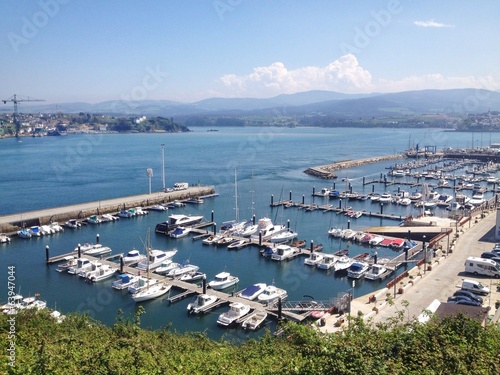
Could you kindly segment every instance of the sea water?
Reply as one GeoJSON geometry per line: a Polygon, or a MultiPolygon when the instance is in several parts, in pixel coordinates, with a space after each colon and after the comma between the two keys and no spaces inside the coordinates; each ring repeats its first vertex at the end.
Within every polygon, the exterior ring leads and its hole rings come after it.
{"type": "MultiPolygon", "coordinates": [[[[0,284],[0,303],[7,299],[8,266],[15,266],[15,288],[25,296],[39,293],[49,306],[65,313],[84,312],[106,324],[114,324],[119,308],[129,317],[137,306],[126,292],[117,292],[110,287],[112,279],[92,285],[77,277],[55,271],[56,265],[45,265],[45,247],[49,246],[51,256],[70,252],[80,243],[95,241],[98,234],[101,243],[112,248],[114,254],[136,249],[144,251],[148,228],[151,232],[151,247],[164,250],[179,249],[173,261],[188,260],[206,273],[209,280],[223,270],[239,277],[240,281],[235,291],[257,282],[272,283],[288,291],[288,300],[297,301],[307,299],[328,300],[353,288],[352,281],[343,276],[304,265],[302,256],[286,262],[277,262],[261,257],[257,247],[248,247],[230,252],[224,247],[207,246],[188,237],[175,239],[154,233],[154,226],[173,213],[199,214],[220,224],[229,220],[268,217],[278,224],[287,224],[309,243],[323,244],[325,253],[347,248],[351,256],[361,253],[378,251],[379,257],[393,257],[398,253],[386,248],[371,248],[329,237],[328,229],[335,227],[363,230],[371,226],[398,225],[399,221],[363,216],[356,220],[333,212],[307,211],[294,208],[270,207],[271,200],[292,199],[297,202],[338,205],[339,201],[321,197],[312,197],[313,188],[317,191],[325,187],[347,190],[350,184],[357,193],[370,193],[373,185],[362,186],[362,181],[377,178],[395,163],[403,160],[381,162],[337,171],[337,180],[322,180],[303,173],[307,167],[328,164],[338,161],[401,153],[410,146],[471,147],[470,133],[447,132],[437,129],[267,128],[221,128],[216,132],[208,132],[203,128],[194,128],[192,132],[176,134],[83,134],[55,137],[8,139],[0,140],[0,155],[2,162],[0,185],[0,215],[19,213],[22,221],[22,212],[92,201],[148,193],[151,185],[152,194],[179,182],[214,186],[219,196],[207,199],[204,203],[98,225],[88,225],[76,230],[67,229],[59,234],[25,240],[14,237],[10,244],[0,246],[0,284]],[[151,167],[153,174],[150,181],[147,172],[151,167]]],[[[240,330],[219,328],[216,324],[217,316],[228,308],[221,307],[200,317],[187,316],[186,307],[191,298],[171,304],[163,297],[142,304],[146,310],[141,320],[143,326],[155,329],[169,326],[178,331],[204,331],[212,338],[246,339],[249,335],[240,330]]],[[[385,286],[385,282],[358,280],[353,290],[354,296],[364,295],[385,286]]],[[[404,216],[418,213],[418,208],[386,205],[383,212],[404,216]]],[[[349,201],[355,210],[380,211],[380,206],[369,201],[349,201]]],[[[484,145],[500,141],[500,133],[484,134],[484,145]]],[[[386,190],[383,184],[375,184],[374,191],[382,193],[386,190]]],[[[390,191],[409,188],[395,184],[390,191]]],[[[446,215],[437,209],[436,214],[446,215]]]]}

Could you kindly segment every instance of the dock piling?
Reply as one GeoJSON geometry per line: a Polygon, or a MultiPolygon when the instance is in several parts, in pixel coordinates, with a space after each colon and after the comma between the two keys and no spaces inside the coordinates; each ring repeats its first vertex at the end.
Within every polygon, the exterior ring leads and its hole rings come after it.
{"type": "Polygon", "coordinates": [[[292,191],[290,191],[289,194],[289,200],[292,201],[292,191]]]}
{"type": "Polygon", "coordinates": [[[123,274],[124,266],[123,254],[122,256],[121,254],[120,259],[120,273],[123,274]]]}
{"type": "Polygon", "coordinates": [[[98,234],[96,234],[96,244],[99,244],[100,242],[100,235],[98,234]]]}
{"type": "Polygon", "coordinates": [[[202,280],[202,286],[203,294],[206,294],[207,285],[206,280],[206,276],[204,276],[202,280]]]}
{"type": "Polygon", "coordinates": [[[78,258],[81,258],[81,244],[78,244],[78,258]]]}
{"type": "Polygon", "coordinates": [[[49,247],[47,244],[45,248],[46,258],[46,262],[48,265],[49,261],[49,247]]]}

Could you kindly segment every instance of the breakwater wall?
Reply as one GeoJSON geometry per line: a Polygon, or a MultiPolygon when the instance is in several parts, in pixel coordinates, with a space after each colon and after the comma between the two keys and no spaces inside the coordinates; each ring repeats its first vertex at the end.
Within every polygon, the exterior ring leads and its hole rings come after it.
{"type": "Polygon", "coordinates": [[[159,203],[167,203],[177,200],[185,200],[196,197],[201,197],[215,194],[215,190],[213,186],[195,186],[184,190],[168,192],[156,192],[149,194],[138,195],[84,203],[73,205],[20,213],[0,217],[0,232],[5,233],[12,234],[16,232],[20,229],[36,225],[45,225],[54,222],[58,222],[62,224],[70,219],[75,219],[82,220],[93,215],[100,215],[108,213],[113,214],[118,212],[123,209],[128,209],[136,207],[146,208],[159,203]]]}
{"type": "Polygon", "coordinates": [[[362,159],[341,161],[326,165],[310,167],[304,171],[304,173],[317,177],[325,179],[332,179],[338,177],[332,172],[342,169],[354,167],[359,166],[364,164],[375,163],[390,160],[394,160],[403,158],[407,157],[403,154],[394,154],[396,155],[391,155],[374,157],[362,159]]]}

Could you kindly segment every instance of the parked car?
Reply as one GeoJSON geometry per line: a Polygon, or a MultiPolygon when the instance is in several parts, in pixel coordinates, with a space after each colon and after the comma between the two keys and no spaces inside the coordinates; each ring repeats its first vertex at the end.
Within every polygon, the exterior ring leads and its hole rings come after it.
{"type": "Polygon", "coordinates": [[[473,293],[485,296],[489,295],[490,291],[489,288],[483,285],[480,282],[472,280],[466,279],[462,281],[461,289],[473,292],[473,293]]]}
{"type": "Polygon", "coordinates": [[[453,302],[453,303],[457,304],[473,306],[477,306],[480,307],[481,305],[479,302],[471,300],[467,298],[460,298],[453,302]]]}
{"type": "Polygon", "coordinates": [[[482,304],[483,302],[483,298],[469,291],[465,290],[460,290],[459,288],[453,295],[453,296],[460,297],[466,297],[470,299],[478,302],[482,304]]]}
{"type": "Polygon", "coordinates": [[[495,258],[500,256],[498,253],[492,252],[484,252],[481,254],[481,258],[488,259],[490,259],[495,258]]]}

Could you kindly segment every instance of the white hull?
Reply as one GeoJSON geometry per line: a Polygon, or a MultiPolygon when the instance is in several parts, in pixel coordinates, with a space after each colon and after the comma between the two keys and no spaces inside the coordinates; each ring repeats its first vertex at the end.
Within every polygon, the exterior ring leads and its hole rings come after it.
{"type": "Polygon", "coordinates": [[[149,286],[138,292],[132,295],[132,298],[136,303],[157,298],[165,294],[170,291],[172,285],[159,284],[155,284],[149,286]]]}

